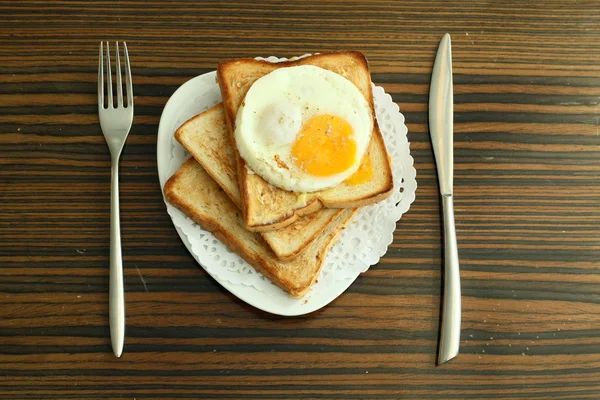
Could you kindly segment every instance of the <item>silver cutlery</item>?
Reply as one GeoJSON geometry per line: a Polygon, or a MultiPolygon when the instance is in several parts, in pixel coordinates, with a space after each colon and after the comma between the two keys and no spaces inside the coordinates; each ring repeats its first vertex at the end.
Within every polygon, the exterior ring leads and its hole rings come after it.
{"type": "Polygon", "coordinates": [[[449,34],[445,34],[440,43],[434,64],[431,82],[429,102],[429,129],[436,162],[443,210],[445,244],[444,249],[444,285],[442,315],[438,360],[438,364],[444,363],[455,357],[459,353],[461,321],[461,294],[459,264],[455,225],[453,199],[453,89],[451,40],[449,34]]]}
{"type": "Polygon", "coordinates": [[[104,56],[103,43],[100,44],[98,79],[98,111],[101,128],[109,148],[111,156],[111,204],[110,227],[110,275],[109,298],[109,317],[111,341],[113,352],[119,358],[123,350],[125,331],[125,314],[122,257],[121,245],[118,172],[120,156],[133,122],[133,97],[131,71],[127,47],[125,42],[123,42],[125,64],[126,98],[125,105],[123,98],[123,87],[118,42],[115,43],[117,103],[113,106],[113,86],[111,70],[109,43],[106,41],[105,63],[103,62],[104,56]],[[106,69],[106,81],[104,77],[104,69],[106,69]],[[105,85],[106,89],[106,108],[105,105],[105,85]]]}

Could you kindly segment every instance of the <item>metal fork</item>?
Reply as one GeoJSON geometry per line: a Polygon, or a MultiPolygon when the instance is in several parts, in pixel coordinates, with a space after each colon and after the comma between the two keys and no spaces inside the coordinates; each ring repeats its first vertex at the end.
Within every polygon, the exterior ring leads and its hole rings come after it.
{"type": "Polygon", "coordinates": [[[133,122],[133,97],[131,71],[126,43],[123,41],[126,73],[126,89],[127,101],[125,106],[123,102],[123,94],[121,70],[118,41],[116,44],[116,65],[117,75],[116,79],[117,97],[117,105],[113,108],[113,95],[109,43],[106,41],[106,69],[107,107],[104,106],[104,88],[103,45],[101,41],[99,56],[98,81],[98,111],[101,128],[109,148],[111,156],[111,201],[110,252],[109,316],[111,341],[114,354],[119,358],[122,354],[124,342],[125,316],[123,277],[120,225],[118,168],[120,156],[133,122]]]}

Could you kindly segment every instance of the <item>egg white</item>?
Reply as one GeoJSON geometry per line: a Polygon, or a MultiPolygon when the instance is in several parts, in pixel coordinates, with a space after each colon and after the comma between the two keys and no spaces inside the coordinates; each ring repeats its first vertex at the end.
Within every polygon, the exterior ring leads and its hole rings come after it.
{"type": "Polygon", "coordinates": [[[305,65],[278,69],[258,79],[250,88],[241,107],[238,111],[235,123],[235,139],[238,150],[241,156],[252,170],[273,185],[286,190],[298,192],[312,192],[336,186],[356,172],[370,141],[374,120],[369,104],[358,88],[344,77],[333,72],[316,66],[305,65]],[[356,155],[351,167],[338,174],[319,177],[308,174],[295,165],[291,153],[292,145],[300,129],[309,119],[322,114],[337,116],[349,123],[353,130],[353,138],[356,144],[356,155]]]}

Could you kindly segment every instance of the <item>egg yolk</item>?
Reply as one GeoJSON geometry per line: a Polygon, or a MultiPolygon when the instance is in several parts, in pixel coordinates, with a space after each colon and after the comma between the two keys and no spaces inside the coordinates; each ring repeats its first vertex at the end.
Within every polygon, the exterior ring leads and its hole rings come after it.
{"type": "Polygon", "coordinates": [[[353,185],[358,185],[366,182],[371,179],[373,173],[372,168],[370,157],[366,154],[362,159],[359,169],[352,175],[343,182],[353,185]]]}
{"type": "Polygon", "coordinates": [[[292,154],[295,164],[302,170],[308,174],[319,177],[331,176],[343,172],[355,164],[357,151],[353,136],[354,132],[350,124],[342,118],[335,116],[324,114],[313,117],[302,126],[291,149],[292,154]]]}

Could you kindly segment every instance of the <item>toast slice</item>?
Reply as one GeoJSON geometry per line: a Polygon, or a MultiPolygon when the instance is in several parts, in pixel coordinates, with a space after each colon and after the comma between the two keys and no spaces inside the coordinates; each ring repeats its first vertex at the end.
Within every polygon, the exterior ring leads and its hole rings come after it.
{"type": "MultiPolygon", "coordinates": [[[[175,137],[227,194],[236,206],[241,209],[241,199],[237,177],[235,153],[229,140],[229,135],[225,124],[222,103],[219,104],[185,122],[175,133],[175,137]]],[[[318,212],[301,217],[293,224],[278,230],[261,233],[264,239],[269,245],[276,256],[281,260],[290,260],[299,255],[326,227],[343,210],[324,209],[318,212]]],[[[193,166],[182,167],[181,175],[191,173],[193,166]]]]}
{"type": "Polygon", "coordinates": [[[252,59],[238,59],[219,64],[217,71],[217,78],[221,91],[225,112],[225,119],[236,156],[238,179],[244,222],[249,230],[258,231],[266,231],[280,229],[291,224],[301,216],[316,212],[323,207],[332,208],[355,208],[375,203],[389,197],[393,190],[393,183],[391,163],[382,135],[376,120],[370,75],[366,58],[360,52],[344,51],[345,52],[325,53],[311,56],[293,61],[274,63],[252,59]],[[248,90],[257,79],[279,68],[298,65],[315,65],[335,72],[345,77],[357,86],[370,104],[374,119],[374,128],[368,150],[365,157],[369,157],[373,173],[372,178],[363,183],[354,185],[343,183],[333,188],[313,193],[295,193],[278,188],[270,184],[256,174],[249,172],[235,145],[235,123],[237,112],[243,101],[248,90]]]}
{"type": "Polygon", "coordinates": [[[307,248],[300,256],[290,261],[279,261],[271,252],[267,244],[259,234],[247,231],[239,217],[239,209],[222,189],[194,159],[190,158],[165,184],[164,193],[168,201],[205,229],[210,231],[221,241],[274,283],[292,296],[298,298],[305,295],[320,273],[327,252],[339,234],[351,219],[356,210],[343,210],[307,248]]]}

